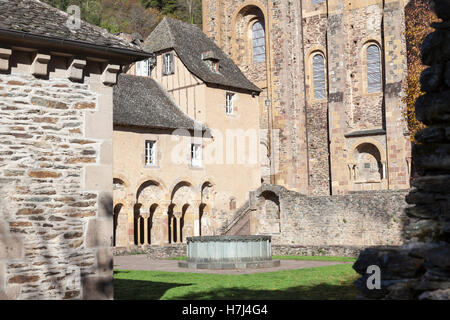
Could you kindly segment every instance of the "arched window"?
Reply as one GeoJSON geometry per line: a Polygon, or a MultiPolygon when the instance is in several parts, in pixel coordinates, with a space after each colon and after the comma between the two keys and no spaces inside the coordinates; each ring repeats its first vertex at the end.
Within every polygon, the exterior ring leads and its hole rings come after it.
{"type": "Polygon", "coordinates": [[[326,98],[325,72],[325,64],[324,57],[320,54],[315,54],[313,57],[312,66],[313,64],[313,83],[314,99],[322,99],[326,98]]]}
{"type": "Polygon", "coordinates": [[[366,53],[367,73],[367,83],[368,93],[372,93],[381,92],[382,90],[381,71],[381,67],[380,50],[378,46],[374,44],[372,44],[367,47],[366,53]]]}
{"type": "Polygon", "coordinates": [[[235,198],[231,198],[230,201],[230,210],[236,210],[236,200],[235,198]]]}
{"type": "Polygon", "coordinates": [[[257,21],[253,24],[252,29],[253,51],[253,59],[254,63],[264,62],[265,60],[266,53],[265,44],[265,32],[263,23],[261,21],[257,21]]]}

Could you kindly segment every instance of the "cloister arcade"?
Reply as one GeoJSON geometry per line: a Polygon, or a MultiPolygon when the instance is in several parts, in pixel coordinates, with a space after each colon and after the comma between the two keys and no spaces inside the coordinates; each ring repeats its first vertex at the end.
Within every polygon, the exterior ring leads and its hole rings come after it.
{"type": "Polygon", "coordinates": [[[208,180],[196,185],[186,179],[175,182],[172,186],[168,187],[161,182],[149,179],[144,181],[133,187],[125,179],[114,178],[114,231],[113,238],[114,246],[118,247],[153,245],[175,244],[186,242],[186,238],[191,236],[208,235],[214,234],[214,229],[211,222],[211,207],[214,195],[214,184],[208,180]]]}

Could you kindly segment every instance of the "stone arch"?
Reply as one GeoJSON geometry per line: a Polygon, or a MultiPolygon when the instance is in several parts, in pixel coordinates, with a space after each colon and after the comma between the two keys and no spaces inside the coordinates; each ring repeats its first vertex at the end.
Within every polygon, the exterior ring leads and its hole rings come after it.
{"type": "Polygon", "coordinates": [[[127,184],[126,180],[122,179],[123,178],[114,177],[113,180],[113,198],[115,203],[119,203],[120,202],[124,203],[126,201],[127,195],[127,189],[129,185],[127,184]]]}
{"type": "Polygon", "coordinates": [[[381,156],[380,152],[376,146],[370,143],[362,143],[355,148],[354,158],[355,158],[357,169],[357,175],[356,180],[372,181],[371,180],[377,181],[381,181],[383,178],[382,166],[381,161],[381,156]]]}
{"type": "Polygon", "coordinates": [[[274,192],[269,190],[266,190],[261,192],[257,199],[259,200],[257,204],[259,215],[257,218],[256,225],[258,226],[257,231],[258,234],[277,234],[281,232],[281,212],[280,199],[279,195],[274,192]]]}
{"type": "Polygon", "coordinates": [[[386,156],[382,147],[377,143],[368,139],[365,139],[354,144],[350,152],[351,164],[349,165],[350,171],[350,179],[352,180],[355,191],[374,190],[384,189],[387,188],[387,183],[386,156]]]}
{"type": "Polygon", "coordinates": [[[349,156],[350,162],[355,162],[356,160],[354,156],[355,154],[355,150],[359,145],[367,143],[373,145],[377,148],[380,153],[380,157],[382,162],[386,162],[387,161],[386,154],[384,151],[385,149],[379,142],[372,138],[368,137],[361,139],[359,139],[353,143],[349,150],[349,156]]]}
{"type": "Polygon", "coordinates": [[[164,189],[162,185],[159,181],[152,179],[146,179],[139,184],[136,190],[136,202],[141,204],[142,200],[150,200],[156,197],[159,201],[164,198],[163,197],[163,191],[164,189]],[[147,196],[149,192],[154,192],[154,194],[150,197],[142,197],[143,195],[147,196]],[[147,199],[142,199],[144,198],[149,198],[147,199]]]}
{"type": "Polygon", "coordinates": [[[193,203],[191,202],[195,200],[195,191],[193,186],[191,182],[185,181],[180,181],[176,183],[172,189],[170,197],[171,203],[175,204],[180,206],[180,209],[184,204],[189,203],[193,203]]]}
{"type": "Polygon", "coordinates": [[[205,203],[201,203],[199,207],[199,215],[198,226],[199,230],[198,232],[199,236],[205,235],[209,235],[209,226],[208,219],[209,221],[208,213],[209,215],[211,209],[209,205],[205,203]]]}
{"type": "Polygon", "coordinates": [[[203,183],[202,184],[200,189],[201,191],[201,202],[206,203],[212,203],[214,202],[213,195],[214,197],[213,191],[214,193],[214,186],[216,185],[208,180],[203,183]]]}
{"type": "MultiPolygon", "coordinates": [[[[244,69],[256,67],[260,64],[262,68],[266,73],[266,63],[268,59],[268,52],[269,48],[268,37],[268,30],[267,25],[266,10],[258,1],[247,1],[235,10],[231,20],[232,32],[231,42],[232,44],[231,55],[234,61],[244,69]],[[265,57],[264,61],[254,63],[253,58],[253,48],[252,27],[256,22],[260,22],[262,25],[264,30],[265,44],[265,57]]],[[[264,79],[249,79],[257,82],[264,79]]]]}
{"type": "Polygon", "coordinates": [[[127,188],[131,186],[130,185],[129,181],[126,177],[126,176],[120,173],[116,173],[114,174],[113,183],[118,183],[123,185],[127,188]]]}
{"type": "MultiPolygon", "coordinates": [[[[165,194],[162,184],[156,180],[147,178],[139,183],[136,192],[136,203],[134,213],[134,226],[135,244],[140,245],[149,245],[153,242],[158,242],[162,241],[163,236],[154,237],[153,230],[155,226],[154,216],[156,211],[162,204],[165,194]]],[[[155,227],[160,228],[160,225],[155,227]]]]}

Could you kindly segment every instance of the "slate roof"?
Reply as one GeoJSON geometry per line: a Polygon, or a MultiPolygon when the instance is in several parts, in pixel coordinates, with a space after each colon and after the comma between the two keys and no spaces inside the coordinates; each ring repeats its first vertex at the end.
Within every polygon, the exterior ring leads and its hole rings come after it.
{"type": "Polygon", "coordinates": [[[164,18],[146,40],[143,47],[144,50],[153,53],[159,53],[159,52],[173,49],[189,71],[206,83],[221,85],[242,89],[259,93],[261,90],[246,78],[237,65],[209,38],[196,26],[170,18],[164,18]],[[219,73],[212,70],[202,58],[202,53],[213,51],[215,57],[219,59],[219,73]]]}
{"type": "Polygon", "coordinates": [[[81,42],[99,46],[129,50],[136,51],[143,51],[137,46],[129,43],[111,34],[102,28],[95,26],[83,21],[80,24],[80,28],[75,30],[67,28],[66,24],[70,15],[64,12],[38,0],[0,0],[0,29],[11,30],[22,33],[30,34],[48,38],[81,42]]]}
{"type": "Polygon", "coordinates": [[[160,85],[154,80],[148,77],[142,77],[131,75],[119,74],[117,84],[113,89],[113,98],[114,112],[113,119],[114,125],[154,128],[161,129],[186,129],[190,130],[199,129],[206,130],[206,128],[186,115],[174,102],[160,85]]]}

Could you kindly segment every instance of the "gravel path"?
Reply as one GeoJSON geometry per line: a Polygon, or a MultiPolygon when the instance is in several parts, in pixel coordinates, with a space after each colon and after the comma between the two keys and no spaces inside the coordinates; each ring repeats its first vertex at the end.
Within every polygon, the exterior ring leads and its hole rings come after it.
{"type": "Polygon", "coordinates": [[[172,260],[149,260],[146,255],[131,255],[129,256],[114,256],[114,269],[119,270],[157,271],[176,272],[204,273],[221,274],[247,274],[287,270],[317,267],[345,264],[352,263],[350,262],[318,261],[286,260],[281,260],[281,267],[246,270],[196,270],[180,268],[178,266],[178,261],[172,260]]]}

